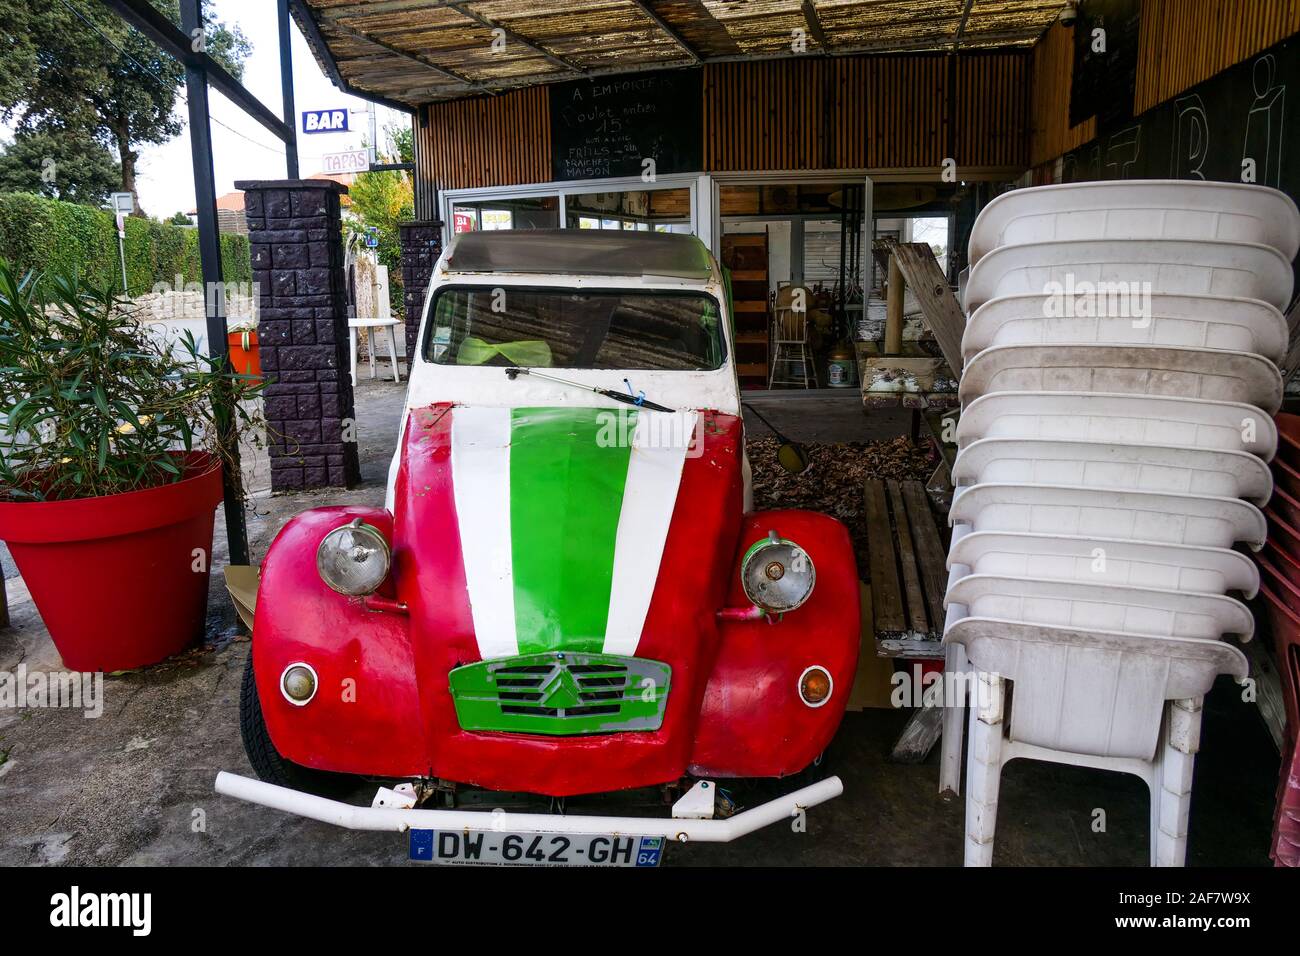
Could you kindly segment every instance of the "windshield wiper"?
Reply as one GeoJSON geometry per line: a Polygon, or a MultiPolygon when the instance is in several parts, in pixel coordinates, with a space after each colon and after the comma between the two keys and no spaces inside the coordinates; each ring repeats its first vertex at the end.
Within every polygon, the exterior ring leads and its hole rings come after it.
{"type": "Polygon", "coordinates": [[[623,393],[613,390],[572,381],[527,368],[509,367],[504,370],[508,378],[513,381],[520,374],[528,375],[545,380],[595,393],[634,407],[673,413],[674,409],[656,403],[642,397],[623,393]]]}

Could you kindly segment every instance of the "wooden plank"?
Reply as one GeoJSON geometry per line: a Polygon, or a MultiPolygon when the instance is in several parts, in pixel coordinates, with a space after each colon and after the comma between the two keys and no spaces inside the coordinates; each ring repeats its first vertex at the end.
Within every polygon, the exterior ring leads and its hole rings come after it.
{"type": "Polygon", "coordinates": [[[858,664],[853,685],[845,708],[850,711],[860,711],[867,708],[892,709],[891,697],[893,689],[892,679],[894,664],[892,659],[879,655],[874,637],[871,591],[868,585],[860,581],[860,643],[858,664]]]}
{"type": "Polygon", "coordinates": [[[884,483],[876,479],[868,479],[865,484],[864,492],[865,514],[867,523],[869,570],[871,582],[874,628],[877,633],[903,633],[907,626],[897,572],[893,543],[893,531],[890,523],[884,483]]]}
{"type": "Polygon", "coordinates": [[[923,420],[929,433],[938,447],[940,454],[950,471],[954,465],[958,449],[956,439],[957,424],[959,423],[961,412],[960,408],[931,408],[924,413],[923,420]]]}
{"type": "Polygon", "coordinates": [[[882,637],[877,636],[877,652],[883,656],[898,659],[931,661],[943,659],[944,654],[944,646],[932,636],[921,637],[917,636],[882,637]]]}
{"type": "Polygon", "coordinates": [[[906,283],[897,254],[891,254],[888,260],[887,283],[886,318],[882,347],[882,351],[887,355],[898,355],[901,351],[904,318],[903,314],[906,283]]]}
{"type": "Polygon", "coordinates": [[[903,481],[902,492],[912,533],[924,595],[936,630],[941,630],[944,617],[943,601],[947,583],[946,552],[923,484],[918,481],[903,481]]]}
{"type": "Polygon", "coordinates": [[[912,532],[899,481],[891,479],[887,484],[896,530],[896,538],[910,625],[914,632],[925,633],[930,631],[929,619],[921,586],[912,532]]]}
{"type": "Polygon", "coordinates": [[[1255,690],[1259,713],[1279,752],[1284,747],[1286,712],[1278,663],[1264,646],[1264,642],[1257,638],[1240,645],[1250,662],[1250,676],[1255,680],[1255,690]]]}
{"type": "Polygon", "coordinates": [[[1280,368],[1284,382],[1288,381],[1300,367],[1300,307],[1300,299],[1292,303],[1285,316],[1288,328],[1289,342],[1288,351],[1281,364],[1280,368]]]}
{"type": "Polygon", "coordinates": [[[951,509],[954,490],[951,479],[950,467],[946,461],[941,460],[928,480],[925,485],[926,492],[934,507],[941,514],[947,514],[951,509]]]}
{"type": "Polygon", "coordinates": [[[911,288],[927,325],[932,330],[949,367],[955,373],[960,373],[962,366],[961,342],[965,325],[964,313],[929,245],[924,243],[890,243],[892,250],[891,262],[896,260],[907,287],[911,288]]]}

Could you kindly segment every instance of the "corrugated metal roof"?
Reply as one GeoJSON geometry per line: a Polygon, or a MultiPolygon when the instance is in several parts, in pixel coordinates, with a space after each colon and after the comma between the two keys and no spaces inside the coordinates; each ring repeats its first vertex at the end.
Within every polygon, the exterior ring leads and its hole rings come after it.
{"type": "Polygon", "coordinates": [[[1064,0],[292,0],[296,16],[323,67],[340,82],[371,96],[413,106],[477,94],[606,74],[696,65],[705,61],[1023,46],[1030,46],[1063,9],[1064,0]]]}

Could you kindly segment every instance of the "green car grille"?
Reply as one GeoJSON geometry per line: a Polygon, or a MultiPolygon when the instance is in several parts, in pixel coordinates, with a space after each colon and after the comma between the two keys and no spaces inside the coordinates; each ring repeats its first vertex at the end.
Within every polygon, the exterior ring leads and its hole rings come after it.
{"type": "Polygon", "coordinates": [[[671,671],[667,664],[639,658],[586,653],[549,652],[480,662],[452,669],[448,679],[460,726],[465,730],[560,735],[575,735],[658,730],[662,724],[671,671]]]}

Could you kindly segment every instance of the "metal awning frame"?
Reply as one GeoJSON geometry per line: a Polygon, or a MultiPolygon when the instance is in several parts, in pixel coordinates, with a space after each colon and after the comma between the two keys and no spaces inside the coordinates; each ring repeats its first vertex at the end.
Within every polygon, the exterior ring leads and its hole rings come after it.
{"type": "MultiPolygon", "coordinates": [[[[201,37],[204,23],[201,0],[180,0],[182,22],[179,27],[145,0],[100,0],[103,4],[184,66],[202,275],[206,289],[219,288],[223,280],[218,229],[208,88],[214,88],[285,143],[287,177],[295,180],[299,176],[289,26],[289,0],[277,0],[283,107],[279,118],[194,41],[201,37]]],[[[225,513],[230,564],[248,564],[250,559],[242,497],[236,492],[237,482],[227,471],[223,476],[225,513]]],[[[224,303],[221,296],[205,294],[208,353],[230,369],[224,303]]],[[[232,434],[221,437],[234,456],[232,467],[239,468],[239,454],[232,434]]],[[[227,394],[218,392],[213,401],[230,401],[227,394]]],[[[227,416],[233,431],[234,415],[227,416]]]]}

